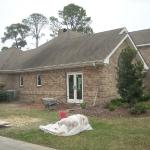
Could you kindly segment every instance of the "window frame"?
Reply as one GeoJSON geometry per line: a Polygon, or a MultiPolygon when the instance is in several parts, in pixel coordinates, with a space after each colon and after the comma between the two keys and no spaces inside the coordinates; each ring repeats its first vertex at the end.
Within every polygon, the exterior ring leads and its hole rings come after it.
{"type": "Polygon", "coordinates": [[[42,86],[42,78],[41,74],[37,74],[36,79],[36,86],[38,87],[42,86]],[[39,83],[39,76],[40,78],[41,82],[40,80],[41,84],[39,84],[39,83]]]}
{"type": "Polygon", "coordinates": [[[24,78],[21,74],[19,77],[19,83],[20,87],[23,87],[24,85],[24,78]]]}

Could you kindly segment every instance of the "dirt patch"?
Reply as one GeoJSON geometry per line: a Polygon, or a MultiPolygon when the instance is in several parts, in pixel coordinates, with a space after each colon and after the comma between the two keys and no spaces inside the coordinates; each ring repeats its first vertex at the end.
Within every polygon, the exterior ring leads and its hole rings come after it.
{"type": "Polygon", "coordinates": [[[132,116],[137,117],[150,116],[150,111],[147,111],[147,113],[139,115],[133,115],[130,113],[128,108],[120,107],[116,108],[116,110],[112,111],[110,111],[103,106],[96,106],[94,107],[88,107],[85,109],[76,109],[71,111],[71,113],[76,114],[80,113],[81,114],[88,115],[86,116],[102,117],[106,118],[119,117],[134,117],[132,116]]]}
{"type": "Polygon", "coordinates": [[[12,116],[8,117],[10,118],[2,119],[4,121],[11,122],[9,123],[13,126],[19,127],[28,125],[32,123],[40,122],[42,120],[38,118],[34,118],[27,116],[19,116],[21,117],[12,116]]]}
{"type": "Polygon", "coordinates": [[[44,109],[44,106],[40,103],[30,103],[32,104],[24,103],[20,103],[19,106],[22,107],[23,107],[31,109],[36,109],[40,110],[44,109]]]}
{"type": "MultiPolygon", "coordinates": [[[[116,117],[133,117],[133,115],[131,115],[128,109],[128,108],[123,107],[119,107],[114,111],[110,111],[103,106],[102,105],[98,105],[93,107],[94,106],[89,106],[85,109],[81,109],[80,105],[78,104],[59,103],[59,104],[53,106],[49,109],[45,108],[43,104],[41,103],[34,103],[28,104],[24,103],[20,103],[18,106],[20,109],[20,107],[32,109],[38,109],[42,110],[46,109],[50,111],[59,111],[63,110],[68,112],[70,114],[83,114],[88,116],[103,117],[107,118],[116,117]]],[[[144,116],[150,116],[150,112],[149,110],[146,114],[138,115],[139,116],[135,115],[135,116],[139,117],[144,116]]]]}
{"type": "Polygon", "coordinates": [[[23,107],[27,108],[36,109],[42,110],[45,109],[53,111],[58,111],[62,110],[75,109],[79,107],[79,105],[75,104],[60,103],[52,106],[48,108],[44,108],[46,107],[41,103],[31,103],[29,104],[25,103],[21,103],[20,102],[19,107],[23,107]]]}
{"type": "Polygon", "coordinates": [[[109,111],[109,110],[105,108],[100,106],[95,106],[97,107],[89,107],[85,109],[83,109],[73,110],[72,113],[80,113],[88,116],[103,117],[127,117],[131,116],[129,112],[128,113],[127,109],[123,108],[118,108],[114,111],[109,111]]]}

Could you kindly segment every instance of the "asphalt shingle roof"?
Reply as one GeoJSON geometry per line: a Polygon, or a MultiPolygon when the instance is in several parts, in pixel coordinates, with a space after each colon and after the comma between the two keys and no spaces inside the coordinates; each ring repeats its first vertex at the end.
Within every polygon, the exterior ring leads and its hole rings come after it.
{"type": "Polygon", "coordinates": [[[136,45],[149,44],[150,44],[150,29],[145,29],[143,30],[142,30],[130,32],[130,34],[132,38],[136,45]]]}
{"type": "Polygon", "coordinates": [[[120,34],[120,33],[123,29],[124,28],[120,28],[118,29],[112,30],[98,33],[90,35],[88,34],[83,34],[75,32],[69,31],[68,31],[64,33],[35,49],[26,51],[23,51],[13,48],[4,52],[0,52],[0,70],[12,70],[21,69],[36,68],[40,67],[58,65],[62,64],[77,63],[89,61],[102,60],[104,60],[107,56],[118,44],[124,37],[126,33],[120,34]]]}
{"type": "MultiPolygon", "coordinates": [[[[143,29],[145,30],[134,31],[130,33],[131,36],[133,40],[137,46],[139,45],[143,45],[146,44],[150,45],[150,29],[143,29]]],[[[149,67],[150,67],[150,50],[149,46],[144,47],[144,48],[140,46],[141,47],[138,47],[139,50],[144,59],[149,67]]]]}

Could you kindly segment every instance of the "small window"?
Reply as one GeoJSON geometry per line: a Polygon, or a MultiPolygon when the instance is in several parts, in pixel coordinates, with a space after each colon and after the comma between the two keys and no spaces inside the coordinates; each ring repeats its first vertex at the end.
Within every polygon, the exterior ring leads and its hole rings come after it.
{"type": "Polygon", "coordinates": [[[23,76],[20,76],[20,86],[23,86],[24,82],[23,76]]]}
{"type": "Polygon", "coordinates": [[[41,75],[37,75],[37,86],[42,86],[42,80],[41,75]]]}

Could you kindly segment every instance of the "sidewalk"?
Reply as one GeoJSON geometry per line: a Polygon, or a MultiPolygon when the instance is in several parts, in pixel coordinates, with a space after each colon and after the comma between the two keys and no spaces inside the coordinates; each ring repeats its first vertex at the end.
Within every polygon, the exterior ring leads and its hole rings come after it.
{"type": "Polygon", "coordinates": [[[0,136],[0,150],[56,150],[51,148],[41,146],[34,144],[32,144],[25,142],[12,139],[0,136]]]}

